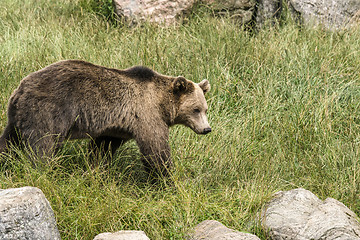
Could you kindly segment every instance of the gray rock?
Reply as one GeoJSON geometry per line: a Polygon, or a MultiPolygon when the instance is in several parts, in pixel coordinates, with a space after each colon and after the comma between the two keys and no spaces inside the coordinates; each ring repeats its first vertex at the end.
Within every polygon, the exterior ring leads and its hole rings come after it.
{"type": "Polygon", "coordinates": [[[317,240],[339,240],[360,239],[360,225],[355,214],[342,203],[332,198],[327,198],[324,202],[309,191],[300,188],[289,191],[276,193],[274,198],[267,205],[261,214],[261,220],[263,225],[269,232],[271,239],[276,240],[288,239],[297,240],[306,240],[310,239],[317,240]]]}
{"type": "Polygon", "coordinates": [[[127,22],[131,24],[141,23],[142,22],[147,21],[169,25],[174,23],[186,12],[190,11],[195,4],[195,0],[171,0],[173,1],[165,0],[113,0],[113,1],[117,15],[119,16],[127,22]]]}
{"type": "Polygon", "coordinates": [[[98,234],[94,239],[95,240],[149,240],[149,239],[145,234],[143,231],[132,231],[126,230],[128,231],[121,231],[113,233],[108,233],[110,232],[98,234]]]}
{"type": "Polygon", "coordinates": [[[23,187],[21,188],[16,188],[0,190],[0,239],[27,239],[31,240],[34,239],[43,240],[47,239],[52,240],[56,240],[61,239],[56,224],[54,214],[49,203],[40,189],[33,187],[23,187]]]}
{"type": "Polygon", "coordinates": [[[205,220],[196,226],[193,232],[190,236],[190,240],[261,240],[256,236],[254,235],[249,233],[245,233],[233,230],[226,227],[224,225],[217,221],[213,220],[205,220]]]}
{"type": "MultiPolygon", "coordinates": [[[[190,12],[196,3],[201,2],[207,4],[220,15],[228,15],[237,22],[245,25],[254,19],[258,28],[263,27],[266,22],[272,23],[279,19],[282,9],[282,4],[283,0],[171,0],[113,0],[117,15],[131,25],[146,21],[168,25],[173,24],[181,20],[183,16],[190,12]]],[[[359,22],[360,22],[360,0],[287,0],[290,11],[295,19],[306,25],[312,26],[316,26],[320,25],[329,30],[338,30],[348,28],[359,22]]]]}
{"type": "Polygon", "coordinates": [[[288,0],[291,8],[297,13],[295,17],[296,19],[300,19],[304,24],[317,26],[320,25],[330,30],[338,30],[345,29],[350,27],[357,22],[358,17],[360,8],[360,0],[297,0],[288,0]]]}
{"type": "Polygon", "coordinates": [[[256,24],[258,28],[262,28],[266,23],[269,23],[274,24],[279,18],[281,14],[282,8],[282,0],[258,0],[256,14],[256,24]]]}

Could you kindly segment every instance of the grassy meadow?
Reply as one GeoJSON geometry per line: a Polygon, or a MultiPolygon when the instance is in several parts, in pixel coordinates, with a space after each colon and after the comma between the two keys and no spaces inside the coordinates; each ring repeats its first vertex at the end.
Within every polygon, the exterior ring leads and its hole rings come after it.
{"type": "Polygon", "coordinates": [[[171,177],[172,183],[164,181],[157,185],[151,184],[144,173],[138,149],[134,142],[125,143],[109,165],[101,164],[95,167],[88,160],[87,141],[70,141],[46,164],[38,164],[32,152],[13,149],[17,153],[3,157],[0,166],[0,189],[35,185],[43,191],[54,210],[62,239],[93,239],[98,233],[125,230],[144,230],[150,239],[183,239],[194,226],[206,219],[218,220],[230,228],[255,234],[262,239],[267,239],[267,234],[256,219],[256,214],[275,192],[301,187],[311,191],[322,199],[332,197],[342,202],[360,217],[360,29],[355,29],[337,33],[331,33],[316,29],[300,28],[290,22],[255,33],[244,31],[225,17],[213,17],[208,9],[200,7],[182,25],[165,28],[148,24],[131,28],[108,21],[93,11],[88,0],[62,1],[38,0],[2,0],[0,10],[0,133],[4,129],[7,119],[6,111],[8,99],[23,77],[58,60],[69,59],[80,59],[107,66],[121,69],[136,65],[146,65],[164,74],[184,77],[197,82],[207,77],[213,87],[207,96],[209,107],[208,114],[213,133],[201,137],[183,126],[174,126],[170,132],[170,141],[175,168],[171,177]]]}

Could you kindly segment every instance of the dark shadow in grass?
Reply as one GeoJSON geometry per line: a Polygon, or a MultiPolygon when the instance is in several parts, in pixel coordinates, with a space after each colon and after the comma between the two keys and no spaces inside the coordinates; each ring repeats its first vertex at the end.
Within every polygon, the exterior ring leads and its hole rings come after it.
{"type": "Polygon", "coordinates": [[[22,146],[10,146],[10,151],[0,155],[0,171],[11,175],[15,174],[20,176],[29,171],[42,173],[47,175],[53,179],[66,182],[66,178],[70,178],[74,176],[81,178],[91,178],[99,182],[103,182],[105,186],[107,182],[113,182],[117,185],[134,185],[140,188],[163,189],[171,186],[171,180],[154,174],[150,175],[145,170],[141,159],[141,155],[135,143],[131,141],[119,148],[113,156],[109,153],[104,156],[92,156],[88,150],[89,140],[79,140],[77,141],[66,141],[58,151],[51,156],[38,157],[30,148],[22,146]]]}
{"type": "Polygon", "coordinates": [[[117,150],[113,156],[110,151],[103,156],[99,154],[95,156],[90,153],[88,149],[89,143],[87,139],[82,141],[67,141],[62,148],[57,154],[58,158],[57,167],[58,167],[68,174],[80,173],[85,175],[89,174],[100,173],[103,179],[114,181],[119,185],[126,184],[136,185],[139,187],[144,187],[163,188],[169,185],[170,180],[156,174],[150,174],[145,171],[143,164],[141,160],[141,155],[134,141],[130,141],[126,143],[117,150]]]}

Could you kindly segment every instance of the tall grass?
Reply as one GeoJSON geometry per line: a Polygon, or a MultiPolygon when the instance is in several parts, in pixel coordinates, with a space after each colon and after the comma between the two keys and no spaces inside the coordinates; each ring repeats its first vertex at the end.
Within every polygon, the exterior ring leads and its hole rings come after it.
{"type": "Polygon", "coordinates": [[[3,0],[0,9],[0,130],[6,126],[6,105],[9,97],[24,76],[53,62],[64,59],[80,59],[115,68],[125,68],[135,65],[146,65],[162,73],[175,76],[182,75],[197,82],[205,78],[210,80],[213,90],[208,94],[209,118],[214,132],[202,137],[181,126],[172,127],[170,139],[175,166],[171,184],[152,185],[147,180],[141,165],[139,151],[133,141],[121,148],[111,164],[94,167],[88,160],[85,141],[70,142],[46,164],[38,164],[32,153],[15,149],[16,153],[3,158],[0,167],[0,188],[19,187],[29,185],[41,188],[50,202],[56,216],[62,239],[91,239],[99,232],[142,229],[152,239],[183,239],[188,231],[202,220],[215,219],[234,229],[255,233],[264,240],[268,237],[254,218],[261,207],[276,191],[302,187],[312,191],[321,198],[332,197],[343,202],[356,213],[360,214],[359,186],[360,182],[360,33],[358,29],[337,33],[325,32],[319,29],[301,29],[290,23],[277,28],[269,29],[253,34],[246,32],[226,18],[214,18],[204,8],[194,13],[184,25],[165,28],[147,24],[133,28],[114,25],[87,8],[86,1],[33,1],[3,0]]]}

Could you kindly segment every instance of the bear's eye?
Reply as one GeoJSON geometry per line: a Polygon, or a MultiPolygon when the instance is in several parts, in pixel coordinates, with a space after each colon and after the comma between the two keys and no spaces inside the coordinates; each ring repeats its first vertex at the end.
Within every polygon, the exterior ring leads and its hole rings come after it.
{"type": "Polygon", "coordinates": [[[200,113],[200,109],[196,108],[195,110],[194,108],[194,113],[200,113]]]}

